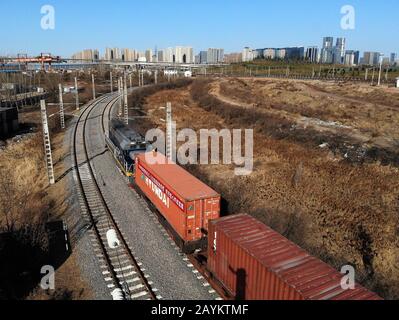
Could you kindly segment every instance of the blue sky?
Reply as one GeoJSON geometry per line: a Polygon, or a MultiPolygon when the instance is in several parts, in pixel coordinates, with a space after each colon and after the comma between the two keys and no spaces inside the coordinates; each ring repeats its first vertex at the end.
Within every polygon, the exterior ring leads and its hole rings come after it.
{"type": "Polygon", "coordinates": [[[0,1],[0,55],[22,53],[37,54],[44,52],[65,56],[86,48],[98,48],[102,53],[107,46],[141,49],[182,45],[192,45],[196,51],[210,47],[223,47],[227,52],[240,51],[246,45],[254,48],[304,45],[314,45],[321,46],[323,36],[346,36],[348,49],[379,51],[386,53],[399,52],[399,0],[288,0],[284,1],[268,0],[200,0],[196,1],[160,0],[116,0],[112,1],[94,0],[27,0],[11,1],[0,1]],[[352,5],[356,11],[356,30],[342,30],[340,26],[341,16],[340,10],[343,5],[352,5]],[[43,5],[53,5],[55,9],[56,25],[54,30],[43,31],[39,25],[42,17],[40,10],[43,5]]]}

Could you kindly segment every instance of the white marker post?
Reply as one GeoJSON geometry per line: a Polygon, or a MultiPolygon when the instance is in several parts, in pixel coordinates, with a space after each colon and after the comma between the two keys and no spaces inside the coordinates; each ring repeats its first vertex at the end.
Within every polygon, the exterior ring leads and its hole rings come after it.
{"type": "Polygon", "coordinates": [[[75,97],[76,107],[76,111],[79,111],[80,110],[79,101],[79,91],[77,77],[75,77],[75,97]]]}
{"type": "Polygon", "coordinates": [[[54,185],[55,183],[54,169],[53,164],[51,146],[50,138],[50,134],[48,124],[45,99],[40,101],[41,107],[41,112],[43,131],[43,135],[45,152],[45,156],[48,175],[48,177],[50,185],[54,185]]]}
{"type": "Polygon", "coordinates": [[[63,85],[59,84],[59,97],[60,119],[60,124],[62,129],[65,129],[65,117],[64,110],[63,97],[62,86],[63,85]]]}
{"type": "Polygon", "coordinates": [[[113,75],[111,70],[110,75],[110,92],[113,93],[113,75]]]}
{"type": "Polygon", "coordinates": [[[127,76],[125,72],[124,77],[124,110],[124,114],[125,124],[128,125],[129,123],[128,106],[128,102],[127,85],[127,76]]]}
{"type": "Polygon", "coordinates": [[[122,90],[122,80],[121,76],[118,80],[118,87],[119,101],[119,105],[118,116],[121,117],[122,115],[122,97],[123,93],[122,90]]]}
{"type": "Polygon", "coordinates": [[[173,123],[172,110],[172,106],[170,102],[167,103],[166,112],[166,158],[170,161],[174,161],[174,136],[176,128],[175,124],[173,123]]]}
{"type": "Polygon", "coordinates": [[[378,82],[378,86],[382,85],[381,84],[382,69],[382,65],[383,59],[382,60],[383,55],[380,55],[379,59],[380,59],[379,71],[378,82]]]}
{"type": "Polygon", "coordinates": [[[92,76],[92,84],[93,96],[93,100],[97,99],[96,98],[95,82],[95,78],[93,73],[92,76]]]}

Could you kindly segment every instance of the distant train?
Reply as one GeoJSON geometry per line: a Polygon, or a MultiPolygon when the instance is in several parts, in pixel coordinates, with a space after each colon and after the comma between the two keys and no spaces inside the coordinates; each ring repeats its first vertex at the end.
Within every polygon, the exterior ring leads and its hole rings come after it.
{"type": "Polygon", "coordinates": [[[106,137],[106,143],[122,172],[128,177],[133,177],[135,168],[135,159],[138,154],[151,150],[151,145],[145,141],[143,136],[127,126],[125,123],[118,119],[112,119],[109,124],[109,137],[106,137]]]}

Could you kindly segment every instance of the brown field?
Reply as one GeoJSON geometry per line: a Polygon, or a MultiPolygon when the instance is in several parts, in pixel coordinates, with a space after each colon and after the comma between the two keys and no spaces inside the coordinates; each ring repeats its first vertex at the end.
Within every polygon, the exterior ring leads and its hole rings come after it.
{"type": "MultiPolygon", "coordinates": [[[[53,299],[89,299],[91,295],[88,285],[81,279],[74,252],[56,271],[56,290],[47,292],[37,286],[40,279],[40,267],[48,264],[47,255],[47,237],[45,231],[45,223],[51,220],[64,219],[68,211],[66,179],[61,179],[53,186],[49,188],[47,174],[45,167],[43,141],[40,123],[40,112],[31,107],[32,111],[20,112],[20,122],[23,128],[33,127],[33,132],[13,140],[9,140],[6,148],[0,152],[0,232],[10,232],[16,240],[19,254],[11,255],[3,253],[0,245],[0,257],[4,258],[1,267],[5,268],[0,275],[0,296],[16,299],[44,300],[53,299]],[[21,274],[27,275],[21,278],[21,274]]],[[[69,151],[68,147],[64,149],[64,133],[60,131],[58,116],[53,116],[49,121],[52,132],[51,136],[56,179],[62,175],[65,171],[63,159],[69,151]]],[[[57,111],[57,107],[48,107],[49,115],[57,111]]]]}
{"type": "Polygon", "coordinates": [[[150,118],[132,124],[143,132],[153,126],[164,128],[165,111],[159,108],[172,101],[174,118],[179,128],[191,128],[195,130],[217,128],[244,129],[253,128],[255,140],[255,171],[247,177],[234,176],[234,167],[230,165],[204,165],[187,167],[191,172],[220,192],[225,200],[223,210],[225,214],[246,212],[258,218],[320,258],[338,268],[346,263],[356,266],[358,280],[385,298],[399,298],[399,251],[398,246],[399,214],[399,162],[398,158],[399,122],[399,92],[392,89],[382,89],[363,85],[282,80],[220,79],[212,81],[197,80],[183,88],[164,90],[150,94],[141,105],[150,118]]]}

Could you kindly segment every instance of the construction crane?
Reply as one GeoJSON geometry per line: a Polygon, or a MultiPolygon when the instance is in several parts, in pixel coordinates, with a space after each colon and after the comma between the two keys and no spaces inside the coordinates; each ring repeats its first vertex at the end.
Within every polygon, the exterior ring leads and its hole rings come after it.
{"type": "Polygon", "coordinates": [[[45,64],[48,64],[50,67],[52,63],[60,63],[65,61],[60,57],[58,56],[53,56],[49,53],[41,53],[41,55],[36,57],[29,57],[25,55],[18,54],[18,57],[12,60],[12,62],[20,64],[26,64],[37,63],[41,64],[41,69],[45,71],[45,64]]]}

